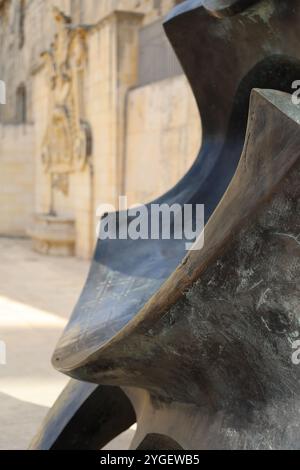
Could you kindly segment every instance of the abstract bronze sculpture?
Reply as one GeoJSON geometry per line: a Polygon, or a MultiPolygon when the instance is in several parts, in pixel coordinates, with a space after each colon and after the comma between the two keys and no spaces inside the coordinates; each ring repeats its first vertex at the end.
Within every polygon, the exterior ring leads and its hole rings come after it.
{"type": "Polygon", "coordinates": [[[222,0],[188,0],[174,10],[164,24],[166,31],[193,89],[202,117],[204,141],[194,166],[178,185],[159,200],[170,204],[205,203],[205,243],[202,250],[184,253],[184,240],[112,240],[99,242],[86,285],[68,325],[55,351],[53,362],[57,369],[79,380],[101,384],[99,387],[72,382],[69,386],[76,399],[71,402],[68,392],[58,401],[32,448],[100,448],[137,420],[138,428],[132,444],[132,449],[241,449],[298,448],[300,440],[299,391],[300,367],[292,363],[293,345],[299,329],[300,221],[299,217],[300,191],[298,180],[300,168],[300,108],[292,103],[292,83],[300,78],[299,37],[300,3],[281,0],[246,1],[222,0]],[[87,410],[97,409],[97,415],[84,439],[80,431],[90,412],[82,413],[83,406],[87,410]],[[112,412],[115,406],[120,419],[112,412]]]}

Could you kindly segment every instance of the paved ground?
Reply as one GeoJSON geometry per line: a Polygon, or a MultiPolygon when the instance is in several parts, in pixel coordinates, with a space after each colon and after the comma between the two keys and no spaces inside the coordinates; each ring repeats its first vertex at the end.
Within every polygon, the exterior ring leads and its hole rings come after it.
{"type": "MultiPolygon", "coordinates": [[[[32,251],[28,240],[0,238],[0,351],[4,341],[6,348],[6,365],[1,365],[4,355],[0,353],[0,449],[26,449],[45,415],[68,380],[66,377],[54,371],[50,363],[50,359],[57,340],[69,316],[81,290],[87,274],[89,262],[71,258],[58,258],[42,256],[32,251]]],[[[130,430],[109,447],[126,449],[130,437],[134,431],[130,430]]]]}

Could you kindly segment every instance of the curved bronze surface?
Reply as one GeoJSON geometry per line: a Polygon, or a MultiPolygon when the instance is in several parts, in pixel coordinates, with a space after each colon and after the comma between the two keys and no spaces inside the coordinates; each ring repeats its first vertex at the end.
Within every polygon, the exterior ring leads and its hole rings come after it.
{"type": "Polygon", "coordinates": [[[155,241],[102,241],[98,243],[88,280],[70,321],[59,342],[52,361],[57,369],[75,378],[122,388],[134,405],[139,425],[132,448],[146,445],[152,435],[162,435],[186,449],[235,448],[296,448],[299,444],[299,370],[291,361],[291,343],[299,325],[298,306],[299,255],[298,228],[299,191],[298,186],[300,136],[299,128],[300,112],[290,99],[292,81],[300,79],[299,38],[300,3],[275,0],[258,1],[249,7],[245,2],[189,0],[176,8],[166,20],[165,29],[190,82],[201,113],[204,137],[201,150],[192,169],[175,188],[157,202],[205,204],[205,244],[203,250],[184,253],[185,240],[155,241]]]}
{"type": "Polygon", "coordinates": [[[251,6],[259,0],[202,0],[203,6],[210,12],[216,16],[221,17],[225,16],[229,16],[237,14],[251,6]]]}
{"type": "MultiPolygon", "coordinates": [[[[266,25],[266,2],[259,2],[257,6],[245,13],[221,20],[207,14],[203,6],[189,11],[189,2],[184,3],[186,11],[180,14],[174,13],[165,24],[166,31],[180,59],[194,92],[202,117],[204,138],[202,148],[192,169],[174,189],[161,198],[159,202],[178,203],[205,203],[206,221],[210,217],[228,186],[236,169],[244,143],[250,92],[255,87],[291,91],[291,83],[300,75],[300,62],[294,57],[298,57],[297,28],[291,28],[289,19],[293,18],[296,23],[300,16],[300,7],[282,9],[282,2],[269,1],[268,20],[266,25]],[[226,20],[226,29],[222,22],[226,20]],[[248,42],[241,42],[246,37],[248,42]]],[[[177,268],[185,257],[185,240],[109,240],[99,242],[85,288],[68,325],[57,347],[53,360],[54,366],[77,377],[86,378],[76,373],[86,362],[90,362],[90,357],[103,347],[107,348],[110,341],[115,342],[119,333],[122,337],[145,318],[141,311],[151,299],[151,303],[158,301],[153,320],[157,319],[166,308],[166,304],[160,305],[160,290],[167,279],[177,268]]],[[[182,294],[189,283],[183,279],[182,286],[176,284],[168,293],[170,303],[182,294]]]]}
{"type": "Polygon", "coordinates": [[[136,420],[135,412],[129,400],[123,391],[118,387],[103,386],[71,380],[65,388],[50,411],[30,446],[30,450],[93,450],[102,448],[121,433],[129,428],[136,420]]]}

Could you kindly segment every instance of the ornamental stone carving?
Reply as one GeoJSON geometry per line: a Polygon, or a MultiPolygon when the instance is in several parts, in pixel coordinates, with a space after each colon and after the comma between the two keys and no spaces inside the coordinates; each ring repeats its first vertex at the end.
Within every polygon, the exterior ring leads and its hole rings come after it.
{"type": "Polygon", "coordinates": [[[53,9],[57,30],[54,41],[50,49],[42,54],[43,61],[48,68],[47,75],[49,79],[49,102],[48,123],[42,145],[42,161],[45,171],[51,174],[52,187],[61,190],[64,194],[68,194],[68,178],[70,173],[83,170],[91,153],[91,132],[89,124],[84,119],[83,98],[84,76],[87,55],[86,36],[89,26],[78,26],[71,24],[71,18],[65,15],[58,8],[53,9]],[[59,184],[60,180],[64,183],[59,184]]]}

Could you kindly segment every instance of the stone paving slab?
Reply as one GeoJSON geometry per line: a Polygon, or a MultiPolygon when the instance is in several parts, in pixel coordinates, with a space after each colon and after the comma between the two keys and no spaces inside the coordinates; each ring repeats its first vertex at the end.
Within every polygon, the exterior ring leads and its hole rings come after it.
{"type": "MultiPolygon", "coordinates": [[[[26,449],[47,412],[69,379],[55,371],[50,364],[50,359],[57,340],[76,302],[88,272],[89,262],[72,258],[59,258],[43,256],[32,251],[29,240],[0,238],[0,341],[4,341],[6,346],[6,365],[0,365],[0,449],[26,449]]],[[[110,448],[126,448],[134,431],[130,430],[111,444],[110,448]]]]}

